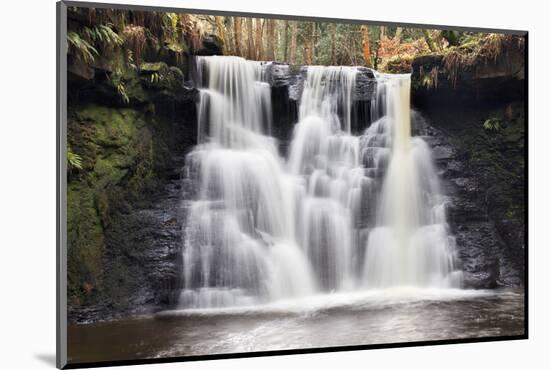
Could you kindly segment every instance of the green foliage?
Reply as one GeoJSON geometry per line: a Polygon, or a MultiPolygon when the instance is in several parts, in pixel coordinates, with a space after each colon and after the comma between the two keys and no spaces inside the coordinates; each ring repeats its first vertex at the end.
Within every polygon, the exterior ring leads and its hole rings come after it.
{"type": "Polygon", "coordinates": [[[165,34],[170,38],[177,36],[178,32],[178,15],[175,13],[163,13],[162,18],[162,27],[164,31],[165,34]]]}
{"type": "Polygon", "coordinates": [[[153,74],[152,72],[150,79],[151,77],[151,83],[154,84],[159,82],[160,78],[159,74],[158,72],[154,72],[153,74]]]}
{"type": "Polygon", "coordinates": [[[459,46],[452,46],[446,49],[442,53],[444,66],[448,73],[449,79],[456,88],[458,77],[460,72],[470,69],[482,63],[486,64],[495,62],[499,56],[503,55],[503,58],[507,58],[510,53],[504,51],[518,50],[524,51],[524,38],[520,36],[490,33],[475,33],[461,38],[462,42],[459,46]]]}
{"type": "Polygon", "coordinates": [[[68,32],[67,36],[67,40],[69,44],[69,52],[73,52],[76,56],[82,60],[87,63],[92,63],[95,56],[99,55],[97,49],[93,47],[90,43],[81,37],[78,33],[74,32],[68,32]]]}
{"type": "Polygon", "coordinates": [[[134,61],[134,56],[133,51],[128,49],[127,51],[126,49],[126,57],[128,66],[133,70],[136,71],[138,68],[134,61]]]}
{"type": "Polygon", "coordinates": [[[125,84],[124,79],[124,73],[122,69],[121,68],[117,68],[110,74],[109,78],[116,90],[121,99],[124,104],[129,104],[130,100],[130,99],[127,93],[125,84]]]}
{"type": "Polygon", "coordinates": [[[441,32],[441,37],[445,39],[450,46],[455,46],[459,45],[460,41],[459,42],[460,34],[460,33],[456,31],[444,30],[442,31],[441,32]]]}
{"type": "Polygon", "coordinates": [[[162,70],[167,68],[166,64],[162,62],[158,62],[156,63],[144,63],[140,66],[140,70],[146,72],[157,73],[161,71],[162,70]]]}
{"type": "Polygon", "coordinates": [[[100,24],[90,27],[84,26],[77,30],[68,32],[67,37],[69,45],[69,53],[73,53],[76,57],[89,64],[93,63],[96,57],[100,55],[99,50],[105,51],[112,50],[122,45],[124,41],[113,29],[114,26],[110,23],[105,24],[100,24]]]}
{"type": "Polygon", "coordinates": [[[496,118],[492,118],[485,120],[483,124],[483,128],[488,131],[499,131],[501,127],[501,123],[500,119],[496,118]]]}
{"type": "Polygon", "coordinates": [[[428,89],[435,88],[437,88],[438,84],[439,69],[437,66],[433,66],[430,72],[429,73],[425,72],[423,68],[421,66],[420,77],[420,81],[422,86],[428,89]]]}
{"type": "Polygon", "coordinates": [[[86,36],[90,40],[99,45],[103,46],[104,48],[109,47],[119,46],[123,44],[123,40],[113,29],[113,25],[110,23],[106,24],[101,24],[96,26],[90,27],[83,27],[82,34],[86,36]]]}
{"type": "Polygon", "coordinates": [[[121,80],[120,82],[116,84],[117,91],[118,93],[121,97],[122,101],[126,104],[128,104],[130,100],[126,92],[125,86],[123,82],[121,80]]]}
{"type": "Polygon", "coordinates": [[[82,160],[81,156],[73,152],[72,151],[70,147],[68,147],[67,152],[67,164],[69,169],[73,169],[82,170],[82,160]]]}

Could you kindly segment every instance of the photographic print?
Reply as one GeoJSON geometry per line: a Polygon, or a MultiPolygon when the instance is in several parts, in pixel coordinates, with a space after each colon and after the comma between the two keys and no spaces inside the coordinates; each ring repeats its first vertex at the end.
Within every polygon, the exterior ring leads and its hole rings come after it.
{"type": "Polygon", "coordinates": [[[60,307],[60,366],[77,367],[91,365],[289,353],[526,338],[526,178],[527,32],[330,19],[64,2],[59,4],[60,102],[61,239],[60,307]]]}

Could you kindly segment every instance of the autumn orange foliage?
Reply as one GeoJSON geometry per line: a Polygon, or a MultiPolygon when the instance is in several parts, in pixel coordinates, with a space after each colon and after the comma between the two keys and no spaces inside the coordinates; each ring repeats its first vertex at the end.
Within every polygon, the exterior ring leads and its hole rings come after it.
{"type": "Polygon", "coordinates": [[[386,36],[382,36],[379,44],[378,53],[379,62],[378,65],[378,69],[385,70],[390,60],[394,60],[398,59],[404,61],[411,61],[416,55],[429,52],[428,46],[424,39],[420,39],[407,43],[402,43],[399,37],[390,38],[386,36]]]}

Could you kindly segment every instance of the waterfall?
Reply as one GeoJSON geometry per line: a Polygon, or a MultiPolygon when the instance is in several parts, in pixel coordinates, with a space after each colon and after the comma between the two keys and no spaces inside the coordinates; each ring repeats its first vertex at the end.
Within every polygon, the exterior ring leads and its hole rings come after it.
{"type": "Polygon", "coordinates": [[[383,76],[379,75],[379,80],[383,88],[378,89],[375,101],[379,99],[385,102],[379,107],[386,112],[385,119],[390,123],[385,125],[391,132],[391,145],[386,142],[386,146],[391,147],[391,154],[381,190],[378,210],[374,226],[369,234],[364,264],[364,280],[369,287],[383,288],[399,285],[450,287],[460,285],[460,273],[455,266],[454,239],[449,233],[445,215],[445,204],[428,145],[420,138],[411,136],[410,95],[410,75],[383,76]]]}
{"type": "Polygon", "coordinates": [[[180,297],[181,308],[207,308],[259,304],[275,300],[338,291],[387,288],[404,285],[449,287],[459,285],[453,238],[449,233],[445,217],[445,203],[433,165],[429,146],[418,137],[411,137],[410,95],[410,79],[408,75],[393,76],[377,74],[377,88],[371,111],[373,121],[358,137],[351,133],[353,104],[358,67],[309,66],[299,104],[299,117],[293,133],[288,159],[279,154],[278,143],[271,135],[272,117],[271,90],[265,76],[268,63],[248,61],[238,57],[197,57],[197,82],[200,89],[198,108],[198,144],[186,158],[186,177],[193,187],[184,229],[183,262],[183,287],[180,297]]]}

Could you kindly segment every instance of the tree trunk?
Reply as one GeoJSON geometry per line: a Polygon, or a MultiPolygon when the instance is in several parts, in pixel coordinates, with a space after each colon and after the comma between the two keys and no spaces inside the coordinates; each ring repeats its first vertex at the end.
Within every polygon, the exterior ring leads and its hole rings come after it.
{"type": "Polygon", "coordinates": [[[330,24],[330,29],[331,49],[331,65],[336,65],[336,27],[337,27],[335,23],[330,24]]]}
{"type": "Polygon", "coordinates": [[[242,39],[241,22],[241,18],[239,17],[234,17],[233,33],[234,33],[235,54],[238,56],[243,56],[241,43],[242,39]]]}
{"type": "Polygon", "coordinates": [[[370,44],[368,27],[367,25],[363,25],[362,27],[361,25],[362,40],[362,44],[363,56],[365,61],[365,65],[370,68],[372,68],[371,54],[370,49],[370,44]]]}
{"type": "Polygon", "coordinates": [[[277,21],[273,19],[268,19],[267,22],[267,59],[274,61],[276,58],[275,53],[276,48],[277,50],[277,38],[276,31],[277,21]]]}
{"type": "Polygon", "coordinates": [[[256,21],[256,28],[255,32],[256,40],[255,39],[256,45],[256,60],[263,60],[265,57],[264,53],[263,40],[263,19],[257,18],[256,21]]]}
{"type": "Polygon", "coordinates": [[[291,64],[295,64],[296,62],[297,42],[297,23],[296,21],[292,21],[291,28],[291,37],[290,54],[289,63],[291,64]]]}
{"type": "Polygon", "coordinates": [[[225,54],[235,55],[235,38],[233,37],[234,31],[233,32],[234,24],[234,17],[227,17],[226,20],[225,31],[225,36],[226,44],[228,48],[229,52],[225,54]]]}
{"type": "Polygon", "coordinates": [[[304,38],[304,45],[303,54],[304,64],[309,65],[313,64],[312,63],[312,43],[314,28],[314,23],[307,23],[306,26],[304,38]]]}
{"type": "Polygon", "coordinates": [[[288,57],[289,31],[289,23],[290,22],[286,21],[284,23],[284,43],[283,48],[284,46],[283,55],[283,61],[288,61],[288,57]]]}
{"type": "Polygon", "coordinates": [[[355,60],[355,52],[353,40],[353,34],[354,33],[350,32],[348,34],[348,41],[347,39],[348,44],[348,48],[349,54],[350,64],[354,65],[358,65],[357,64],[355,60]]]}
{"type": "Polygon", "coordinates": [[[311,50],[312,58],[312,63],[315,64],[317,59],[316,56],[316,50],[317,38],[319,37],[318,32],[318,27],[317,23],[313,23],[312,26],[313,27],[312,34],[312,47],[311,45],[312,52],[311,50]]]}
{"type": "Polygon", "coordinates": [[[246,18],[247,43],[247,58],[251,60],[255,60],[256,51],[254,43],[254,36],[253,29],[252,18],[246,18]]]}

